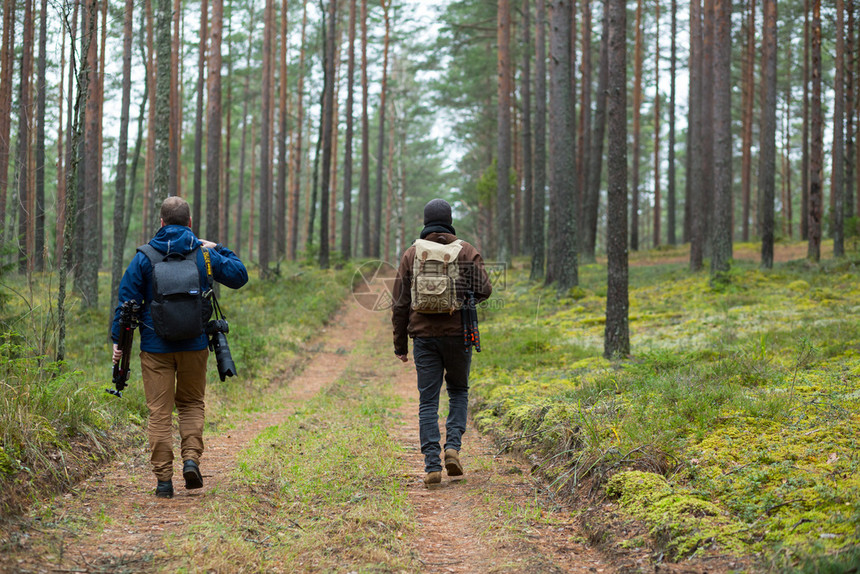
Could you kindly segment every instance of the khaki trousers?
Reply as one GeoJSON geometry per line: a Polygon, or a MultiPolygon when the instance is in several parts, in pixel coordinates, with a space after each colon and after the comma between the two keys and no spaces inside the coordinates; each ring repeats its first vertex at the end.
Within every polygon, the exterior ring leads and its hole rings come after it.
{"type": "Polygon", "coordinates": [[[149,414],[148,430],[152,469],[158,480],[165,481],[173,479],[173,430],[172,417],[174,404],[178,413],[182,460],[192,460],[197,464],[204,450],[202,435],[204,424],[205,404],[206,370],[209,351],[205,349],[200,351],[191,351],[171,353],[140,353],[142,377],[149,414]]]}

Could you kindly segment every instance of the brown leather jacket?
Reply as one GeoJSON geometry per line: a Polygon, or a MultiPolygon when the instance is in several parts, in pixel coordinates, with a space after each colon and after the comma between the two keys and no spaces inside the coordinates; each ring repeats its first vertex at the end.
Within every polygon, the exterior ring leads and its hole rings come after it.
{"type": "MultiPolygon", "coordinates": [[[[459,311],[449,314],[424,314],[411,310],[411,290],[413,265],[416,251],[414,245],[408,248],[401,259],[393,287],[393,310],[392,319],[395,355],[404,355],[408,354],[408,337],[462,336],[463,330],[459,311]]],[[[482,258],[475,247],[464,241],[458,259],[460,270],[460,278],[457,282],[457,293],[473,290],[477,302],[485,301],[491,294],[492,288],[482,258]]],[[[425,239],[443,244],[449,244],[457,240],[457,236],[447,233],[431,233],[425,239]]]]}

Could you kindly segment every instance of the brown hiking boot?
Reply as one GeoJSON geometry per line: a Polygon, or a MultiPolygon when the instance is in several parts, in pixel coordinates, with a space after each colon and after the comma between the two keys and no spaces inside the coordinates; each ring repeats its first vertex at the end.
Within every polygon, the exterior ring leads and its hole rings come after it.
{"type": "Polygon", "coordinates": [[[425,485],[429,486],[434,485],[441,483],[441,471],[434,471],[426,474],[424,481],[425,485]]]}
{"type": "Polygon", "coordinates": [[[453,449],[447,449],[445,452],[445,465],[448,476],[460,476],[464,475],[462,465],[459,459],[459,454],[457,450],[453,449]]]}

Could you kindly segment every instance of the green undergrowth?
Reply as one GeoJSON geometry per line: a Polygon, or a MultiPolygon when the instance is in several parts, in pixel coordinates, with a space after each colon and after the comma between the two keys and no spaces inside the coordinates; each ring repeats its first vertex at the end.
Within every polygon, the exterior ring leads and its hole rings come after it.
{"type": "MultiPolygon", "coordinates": [[[[103,392],[111,383],[111,343],[109,337],[109,274],[99,275],[99,306],[87,309],[74,293],[67,300],[66,360],[55,362],[58,327],[56,311],[57,286],[55,274],[34,275],[30,280],[7,273],[0,276],[0,489],[0,514],[17,511],[44,490],[67,488],[125,445],[144,441],[143,432],[147,414],[137,359],[139,336],[135,334],[129,386],[119,400],[103,392]]],[[[264,389],[299,362],[301,345],[321,329],[348,293],[349,270],[323,271],[290,265],[271,281],[261,281],[254,277],[242,290],[221,289],[220,301],[230,323],[228,339],[239,375],[222,383],[217,376],[214,356],[209,359],[208,419],[218,422],[231,410],[253,408],[264,389]]]]}
{"type": "MultiPolygon", "coordinates": [[[[408,542],[412,534],[413,517],[406,490],[404,461],[395,454],[401,449],[386,430],[398,423],[395,412],[399,399],[393,397],[384,377],[368,379],[349,369],[341,378],[304,404],[280,424],[264,430],[238,456],[236,469],[228,483],[209,496],[190,527],[167,544],[166,556],[158,562],[164,571],[183,571],[179,565],[194,564],[194,571],[229,571],[241,563],[245,571],[276,572],[381,572],[410,571],[415,567],[408,542]]],[[[380,349],[370,349],[365,342],[355,353],[383,360],[380,349]]]]}
{"type": "Polygon", "coordinates": [[[528,281],[527,262],[516,262],[503,287],[493,295],[505,304],[483,310],[481,329],[484,351],[474,362],[474,417],[479,427],[531,458],[554,489],[572,496],[609,496],[627,515],[648,525],[651,543],[672,560],[711,554],[747,556],[763,553],[771,567],[781,568],[810,557],[828,556],[860,542],[860,334],[860,273],[852,260],[825,261],[818,265],[794,260],[763,272],[753,262],[735,261],[726,281],[713,286],[707,273],[690,273],[680,250],[665,249],[631,257],[630,302],[631,358],[612,363],[602,358],[606,268],[601,264],[580,267],[580,286],[566,293],[528,281]]]}

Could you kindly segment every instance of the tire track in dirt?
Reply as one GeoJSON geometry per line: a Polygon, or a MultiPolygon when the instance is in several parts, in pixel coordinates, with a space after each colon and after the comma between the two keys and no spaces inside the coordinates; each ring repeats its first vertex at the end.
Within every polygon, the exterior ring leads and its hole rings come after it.
{"type": "Polygon", "coordinates": [[[174,499],[156,499],[153,495],[155,480],[151,473],[146,446],[136,449],[132,455],[107,463],[106,468],[80,483],[73,491],[52,502],[52,514],[44,527],[37,508],[33,508],[27,517],[0,533],[14,548],[0,559],[0,572],[138,572],[152,566],[172,535],[180,533],[193,520],[204,498],[215,495],[226,485],[238,453],[266,428],[276,425],[295,412],[296,408],[339,377],[349,364],[351,351],[366,333],[373,316],[350,299],[317,339],[308,344],[307,349],[311,356],[305,367],[288,382],[283,407],[258,413],[238,423],[234,430],[204,436],[206,450],[200,464],[205,486],[197,490],[185,490],[181,472],[181,461],[174,461],[174,499]],[[62,525],[70,522],[81,526],[82,532],[62,525]]]}

